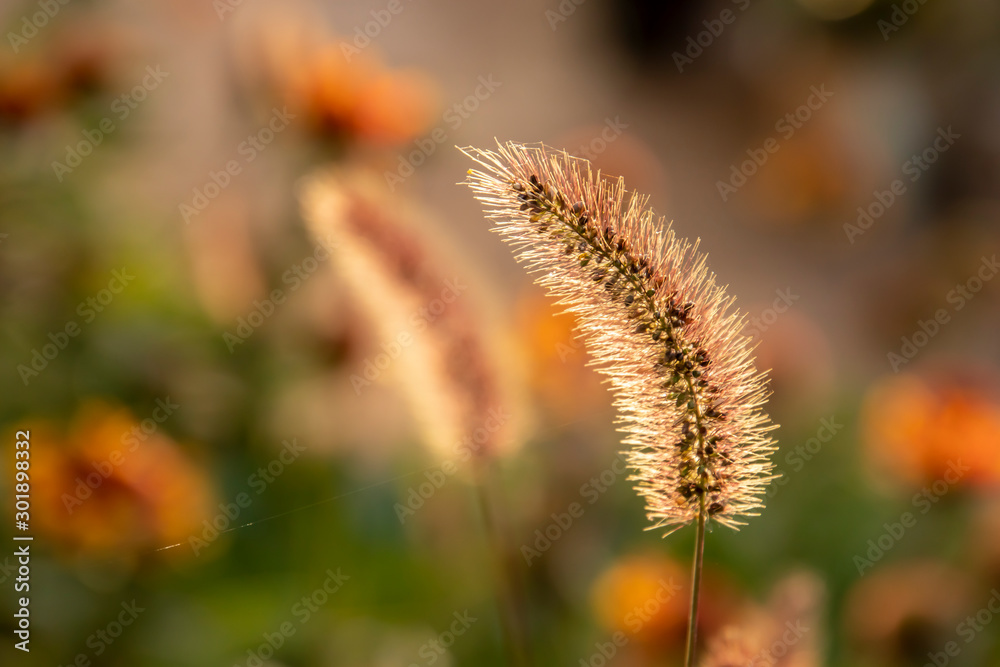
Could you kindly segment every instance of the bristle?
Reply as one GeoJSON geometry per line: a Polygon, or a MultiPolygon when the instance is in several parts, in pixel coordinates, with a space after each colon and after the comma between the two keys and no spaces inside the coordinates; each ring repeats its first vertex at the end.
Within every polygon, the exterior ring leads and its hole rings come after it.
{"type": "Polygon", "coordinates": [[[767,397],[766,378],[754,369],[749,339],[741,335],[743,317],[731,308],[732,301],[705,268],[705,256],[654,217],[645,197],[626,190],[622,179],[614,181],[592,171],[589,162],[543,146],[506,143],[494,151],[467,148],[463,151],[479,163],[467,180],[500,234],[558,303],[577,316],[590,353],[611,381],[638,492],[645,498],[650,527],[671,531],[696,519],[703,508],[711,520],[735,529],[762,507],[761,496],[771,479],[773,443],[767,434],[773,427],[761,409],[767,397]]]}

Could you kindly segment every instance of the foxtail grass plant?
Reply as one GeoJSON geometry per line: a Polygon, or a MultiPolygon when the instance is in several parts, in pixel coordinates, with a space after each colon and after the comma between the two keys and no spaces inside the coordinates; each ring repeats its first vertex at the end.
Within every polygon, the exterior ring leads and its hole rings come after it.
{"type": "Polygon", "coordinates": [[[455,266],[429,237],[434,235],[403,199],[389,197],[382,182],[359,173],[331,170],[316,173],[304,182],[300,195],[303,215],[314,238],[330,248],[340,280],[366,314],[383,340],[396,340],[405,333],[409,342],[393,364],[413,413],[422,429],[424,439],[439,456],[454,457],[454,446],[473,433],[485,435],[468,448],[470,480],[485,531],[505,641],[515,664],[528,666],[527,633],[518,572],[513,568],[504,519],[492,476],[496,459],[513,441],[511,424],[501,422],[496,429],[485,428],[497,409],[517,411],[517,397],[495,361],[499,356],[469,298],[458,293],[453,274],[442,268],[455,266]],[[415,314],[428,311],[428,303],[434,316],[413,321],[415,314]]]}
{"type": "Polygon", "coordinates": [[[762,494],[773,477],[770,456],[776,447],[768,434],[774,427],[762,409],[767,397],[766,377],[754,368],[750,338],[740,334],[745,320],[708,268],[698,245],[683,241],[648,208],[648,198],[626,190],[623,179],[610,179],[592,169],[589,162],[541,145],[505,144],[492,151],[469,147],[462,150],[480,165],[469,172],[467,181],[500,234],[541,285],[578,319],[580,332],[600,371],[610,379],[637,490],[645,500],[649,529],[664,530],[664,536],[694,522],[696,529],[685,667],[693,666],[706,527],[714,523],[736,529],[762,508],[762,494]]]}

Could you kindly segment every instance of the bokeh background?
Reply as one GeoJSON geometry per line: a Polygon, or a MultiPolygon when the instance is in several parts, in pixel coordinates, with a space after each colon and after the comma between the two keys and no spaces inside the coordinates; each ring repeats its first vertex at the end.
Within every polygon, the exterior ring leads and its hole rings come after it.
{"type": "Polygon", "coordinates": [[[997,268],[1000,161],[1000,6],[988,0],[746,0],[676,3],[587,0],[452,3],[429,0],[351,2],[229,0],[4,2],[0,11],[0,434],[4,535],[14,534],[13,483],[16,430],[31,430],[31,653],[14,650],[14,542],[0,550],[2,664],[382,666],[507,664],[491,582],[499,559],[521,580],[536,665],[679,665],[692,535],[646,533],[643,508],[621,468],[611,398],[562,316],[514,262],[461,182],[472,163],[453,146],[539,141],[584,157],[644,193],[682,236],[700,239],[720,280],[738,296],[761,367],[771,369],[779,471],[762,515],[738,533],[718,528],[708,536],[701,636],[711,665],[1000,665],[1000,522],[1000,419],[997,268]],[[406,361],[436,336],[433,310],[399,330],[416,342],[397,346],[336,234],[328,246],[310,237],[299,204],[302,178],[333,166],[344,189],[361,180],[374,218],[403,222],[406,260],[460,285],[460,321],[484,341],[478,361],[498,377],[494,494],[505,544],[490,543],[456,436],[442,449],[427,436],[429,378],[406,361]]]}

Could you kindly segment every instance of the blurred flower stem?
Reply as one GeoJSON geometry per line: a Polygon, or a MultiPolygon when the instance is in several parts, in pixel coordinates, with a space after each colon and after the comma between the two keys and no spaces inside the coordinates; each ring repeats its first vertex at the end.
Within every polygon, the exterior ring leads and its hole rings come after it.
{"type": "Polygon", "coordinates": [[[697,626],[701,579],[702,579],[703,559],[706,523],[705,494],[700,494],[700,510],[697,524],[692,571],[691,596],[685,654],[684,667],[693,667],[694,663],[697,634],[697,626]]]}
{"type": "Polygon", "coordinates": [[[485,529],[488,549],[491,555],[495,593],[504,640],[514,665],[518,667],[532,667],[528,648],[526,619],[523,613],[524,607],[519,578],[508,555],[505,525],[498,509],[497,494],[492,491],[491,481],[492,475],[488,460],[477,458],[474,467],[473,485],[485,529]]]}

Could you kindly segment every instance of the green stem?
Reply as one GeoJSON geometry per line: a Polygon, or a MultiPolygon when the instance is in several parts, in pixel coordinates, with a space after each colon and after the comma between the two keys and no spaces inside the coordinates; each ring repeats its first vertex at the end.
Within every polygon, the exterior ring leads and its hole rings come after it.
{"type": "Polygon", "coordinates": [[[484,462],[476,462],[474,484],[477,500],[483,520],[490,553],[492,557],[495,572],[494,581],[502,634],[513,664],[517,667],[531,667],[527,646],[526,631],[520,612],[522,607],[519,593],[518,578],[510,565],[503,531],[496,511],[490,497],[488,469],[484,462]]]}
{"type": "Polygon", "coordinates": [[[685,654],[684,667],[693,667],[694,663],[701,581],[702,577],[703,559],[706,523],[705,495],[703,491],[700,495],[700,508],[697,525],[694,559],[692,570],[691,597],[688,624],[688,630],[685,654]]]}

